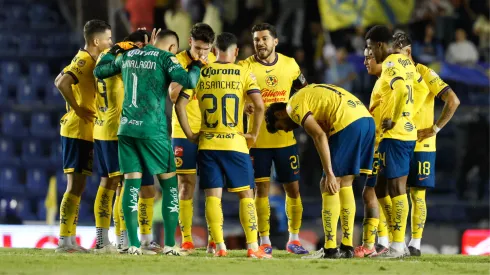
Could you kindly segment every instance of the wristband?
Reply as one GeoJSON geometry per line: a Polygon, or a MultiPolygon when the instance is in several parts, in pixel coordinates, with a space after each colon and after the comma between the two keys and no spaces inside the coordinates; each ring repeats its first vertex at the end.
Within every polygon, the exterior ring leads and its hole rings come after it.
{"type": "Polygon", "coordinates": [[[440,128],[439,128],[435,123],[432,127],[432,128],[436,134],[442,129],[440,128]]]}

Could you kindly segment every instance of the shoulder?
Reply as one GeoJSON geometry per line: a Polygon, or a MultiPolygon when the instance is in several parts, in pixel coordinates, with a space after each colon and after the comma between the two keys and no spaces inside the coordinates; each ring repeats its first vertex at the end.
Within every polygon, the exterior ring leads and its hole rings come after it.
{"type": "Polygon", "coordinates": [[[251,56],[247,58],[238,62],[237,64],[244,67],[249,67],[254,63],[256,62],[254,56],[251,56]]]}
{"type": "Polygon", "coordinates": [[[103,51],[102,51],[97,60],[96,63],[99,63],[102,58],[110,49],[109,47],[108,49],[107,49],[103,51]]]}
{"type": "Polygon", "coordinates": [[[280,53],[277,53],[278,57],[278,62],[289,64],[297,64],[297,63],[294,58],[290,57],[280,53]]]}

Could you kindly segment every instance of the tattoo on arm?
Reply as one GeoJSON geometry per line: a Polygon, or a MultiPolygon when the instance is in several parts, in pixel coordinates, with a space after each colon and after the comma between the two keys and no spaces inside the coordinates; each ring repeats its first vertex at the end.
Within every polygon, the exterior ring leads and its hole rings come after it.
{"type": "Polygon", "coordinates": [[[439,118],[436,123],[437,127],[442,128],[447,124],[454,114],[459,105],[459,101],[458,99],[456,104],[452,101],[448,101],[450,96],[450,95],[455,96],[454,92],[452,90],[448,90],[450,91],[444,93],[441,97],[441,98],[445,103],[441,114],[439,118]]]}

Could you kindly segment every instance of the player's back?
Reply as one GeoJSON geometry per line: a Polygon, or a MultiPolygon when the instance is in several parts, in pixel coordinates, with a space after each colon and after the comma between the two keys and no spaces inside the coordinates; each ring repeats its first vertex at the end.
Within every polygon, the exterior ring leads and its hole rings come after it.
{"type": "Polygon", "coordinates": [[[349,92],[342,88],[334,85],[324,84],[310,84],[292,96],[288,104],[288,113],[293,113],[292,118],[295,123],[302,125],[307,116],[306,114],[310,112],[318,123],[323,127],[328,126],[328,128],[323,130],[330,135],[337,133],[353,122],[363,117],[370,117],[372,116],[360,100],[349,92]],[[299,114],[297,117],[295,113],[299,114]]]}
{"type": "Polygon", "coordinates": [[[229,63],[221,63],[215,62],[206,66],[201,69],[201,76],[194,91],[200,107],[202,121],[201,126],[201,134],[199,144],[199,150],[219,150],[236,151],[248,154],[248,150],[245,138],[241,134],[243,127],[243,112],[246,94],[252,92],[259,92],[254,77],[247,68],[237,65],[229,63]]]}

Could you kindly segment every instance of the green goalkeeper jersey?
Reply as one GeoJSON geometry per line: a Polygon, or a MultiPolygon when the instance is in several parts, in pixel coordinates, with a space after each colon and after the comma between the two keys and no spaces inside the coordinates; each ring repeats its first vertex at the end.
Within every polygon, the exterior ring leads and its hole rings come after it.
{"type": "Polygon", "coordinates": [[[124,97],[118,135],[121,135],[144,139],[168,138],[167,124],[165,112],[165,108],[166,98],[168,94],[168,87],[171,82],[176,82],[183,86],[183,89],[194,88],[199,76],[200,69],[196,66],[190,68],[188,72],[183,68],[173,54],[159,49],[148,44],[145,48],[131,50],[115,58],[113,54],[106,54],[100,61],[94,70],[94,74],[96,78],[103,79],[121,73],[124,85],[124,97]]]}

